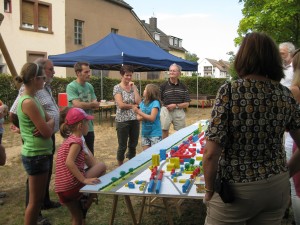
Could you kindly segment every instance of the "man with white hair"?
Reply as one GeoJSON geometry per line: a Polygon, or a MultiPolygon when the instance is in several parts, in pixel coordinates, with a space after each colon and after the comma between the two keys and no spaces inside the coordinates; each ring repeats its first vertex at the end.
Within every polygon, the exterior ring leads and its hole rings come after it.
{"type": "Polygon", "coordinates": [[[291,43],[289,42],[285,42],[280,44],[279,45],[279,49],[281,57],[283,62],[283,66],[284,70],[285,78],[281,80],[281,84],[290,88],[293,77],[292,57],[292,56],[295,50],[295,46],[291,43]]]}
{"type": "Polygon", "coordinates": [[[189,95],[188,90],[184,84],[179,80],[181,73],[181,66],[174,63],[169,68],[169,79],[160,86],[161,102],[162,100],[163,105],[160,116],[162,129],[162,139],[168,137],[169,133],[170,125],[173,124],[174,130],[178,131],[186,126],[185,119],[185,113],[184,109],[188,108],[189,104],[191,100],[189,95]]]}

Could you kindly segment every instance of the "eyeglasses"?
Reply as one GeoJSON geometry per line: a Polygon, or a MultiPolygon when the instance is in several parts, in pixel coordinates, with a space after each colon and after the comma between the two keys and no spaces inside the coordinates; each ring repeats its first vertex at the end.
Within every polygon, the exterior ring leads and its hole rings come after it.
{"type": "Polygon", "coordinates": [[[36,76],[35,78],[38,80],[43,79],[45,81],[46,80],[46,76],[36,76]]]}
{"type": "Polygon", "coordinates": [[[295,50],[292,57],[295,57],[297,53],[299,53],[300,52],[300,48],[299,48],[295,50]]]}

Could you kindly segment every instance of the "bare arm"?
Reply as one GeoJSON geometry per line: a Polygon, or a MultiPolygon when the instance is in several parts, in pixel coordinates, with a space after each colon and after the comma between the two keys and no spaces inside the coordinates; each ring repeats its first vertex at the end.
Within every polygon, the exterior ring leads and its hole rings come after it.
{"type": "MultiPolygon", "coordinates": [[[[300,171],[300,151],[298,147],[297,149],[293,154],[291,158],[288,163],[288,165],[290,173],[290,177],[291,177],[296,174],[296,173],[300,171]]],[[[300,129],[296,130],[291,130],[290,133],[291,136],[294,140],[297,146],[300,146],[300,129]]]]}
{"type": "Polygon", "coordinates": [[[22,110],[30,119],[43,137],[48,138],[49,138],[52,136],[53,132],[54,121],[52,118],[48,121],[46,122],[44,118],[42,116],[35,102],[31,99],[25,99],[22,103],[22,110]]]}
{"type": "Polygon", "coordinates": [[[221,154],[222,149],[220,145],[213,141],[212,141],[207,140],[204,151],[203,162],[203,166],[205,182],[205,186],[208,191],[210,192],[206,192],[205,199],[207,201],[211,199],[214,189],[214,185],[216,177],[218,165],[218,161],[221,154]]]}
{"type": "Polygon", "coordinates": [[[75,100],[72,100],[73,107],[75,107],[85,109],[99,109],[99,103],[96,99],[91,102],[82,102],[78,99],[73,99],[75,100]]]}
{"type": "Polygon", "coordinates": [[[137,105],[141,102],[141,98],[138,92],[137,88],[133,83],[132,86],[134,93],[135,104],[137,104],[137,105]]]}
{"type": "Polygon", "coordinates": [[[170,104],[166,106],[168,110],[172,111],[172,110],[176,109],[176,104],[181,110],[181,108],[184,109],[184,108],[188,108],[189,104],[189,102],[182,102],[184,103],[174,104],[170,104]]]}
{"type": "Polygon", "coordinates": [[[291,86],[290,89],[295,99],[299,104],[300,102],[300,92],[299,87],[295,86],[291,86]]]}
{"type": "Polygon", "coordinates": [[[152,107],[151,114],[149,115],[143,112],[138,107],[134,107],[133,109],[135,113],[136,113],[141,116],[144,120],[148,120],[149,121],[154,122],[158,113],[158,108],[153,108],[152,107]]]}
{"type": "Polygon", "coordinates": [[[96,184],[100,182],[101,181],[97,178],[86,178],[79,170],[75,163],[76,159],[78,155],[81,150],[81,146],[78,144],[72,144],[70,147],[69,153],[66,160],[66,165],[67,167],[70,171],[81,183],[88,184],[96,184]]]}
{"type": "Polygon", "coordinates": [[[136,105],[137,107],[137,105],[125,103],[124,104],[122,96],[119,92],[117,95],[116,93],[114,97],[115,101],[120,109],[133,109],[136,105]]]}

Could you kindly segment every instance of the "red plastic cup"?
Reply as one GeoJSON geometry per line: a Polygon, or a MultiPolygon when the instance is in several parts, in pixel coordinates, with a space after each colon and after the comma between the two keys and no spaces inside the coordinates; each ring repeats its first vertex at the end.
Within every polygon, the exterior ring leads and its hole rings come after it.
{"type": "Polygon", "coordinates": [[[67,107],[68,105],[67,93],[58,93],[58,106],[62,108],[63,107],[67,107]]]}

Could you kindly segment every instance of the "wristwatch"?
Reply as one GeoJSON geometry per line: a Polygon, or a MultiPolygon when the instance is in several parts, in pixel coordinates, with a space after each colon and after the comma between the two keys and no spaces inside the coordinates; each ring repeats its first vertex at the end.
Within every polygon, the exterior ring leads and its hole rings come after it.
{"type": "Polygon", "coordinates": [[[177,103],[176,105],[176,109],[179,109],[179,107],[177,103]]]}

